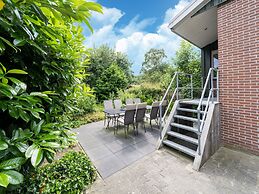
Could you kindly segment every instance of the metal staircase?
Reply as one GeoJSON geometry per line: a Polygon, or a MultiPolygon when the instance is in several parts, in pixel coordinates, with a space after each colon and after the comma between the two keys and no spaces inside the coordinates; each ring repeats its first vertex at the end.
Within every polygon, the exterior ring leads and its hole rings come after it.
{"type": "MultiPolygon", "coordinates": [[[[170,115],[164,114],[164,116],[160,115],[160,123],[161,133],[160,138],[158,144],[158,148],[164,145],[168,147],[182,152],[192,157],[198,157],[202,155],[204,151],[201,151],[201,146],[203,150],[206,145],[206,142],[200,142],[206,140],[206,138],[201,139],[206,122],[208,127],[213,120],[211,116],[207,117],[209,110],[213,112],[213,109],[209,109],[212,105],[218,102],[218,74],[217,69],[211,68],[208,73],[208,75],[201,94],[199,99],[193,99],[192,75],[184,74],[185,76],[189,76],[191,80],[186,87],[179,87],[179,77],[180,73],[177,72],[173,78],[160,104],[161,105],[166,98],[169,94],[170,89],[173,85],[174,82],[176,82],[176,86],[170,100],[166,113],[170,112],[170,115]],[[190,98],[186,99],[181,97],[180,92],[185,88],[185,94],[190,89],[190,98]],[[216,84],[215,81],[215,75],[216,77],[216,84]]],[[[160,111],[161,113],[162,107],[160,106],[160,111]]]]}

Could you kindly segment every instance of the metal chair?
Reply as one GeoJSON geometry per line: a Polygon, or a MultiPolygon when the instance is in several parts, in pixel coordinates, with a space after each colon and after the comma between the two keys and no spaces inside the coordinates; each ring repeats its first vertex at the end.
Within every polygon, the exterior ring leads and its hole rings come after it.
{"type": "Polygon", "coordinates": [[[133,99],[126,99],[126,105],[134,104],[133,99]]]}
{"type": "Polygon", "coordinates": [[[115,101],[114,99],[114,105],[115,109],[120,110],[122,107],[122,101],[120,99],[116,99],[115,101]]]}
{"type": "Polygon", "coordinates": [[[146,132],[145,124],[144,121],[146,110],[147,104],[145,103],[139,103],[137,106],[135,118],[136,128],[137,135],[138,133],[138,124],[141,123],[142,123],[145,131],[146,132]]]}
{"type": "MultiPolygon", "coordinates": [[[[104,100],[104,110],[113,110],[114,108],[112,100],[104,100]]],[[[115,117],[115,115],[106,114],[105,112],[105,116],[104,125],[105,127],[106,121],[108,122],[107,127],[108,129],[110,121],[114,119],[115,117]]]]}
{"type": "Polygon", "coordinates": [[[119,125],[120,123],[124,125],[125,137],[127,137],[127,134],[129,129],[129,125],[132,124],[133,126],[134,131],[135,129],[134,119],[136,110],[136,105],[132,104],[130,105],[126,105],[126,107],[124,117],[119,117],[117,120],[117,127],[116,132],[114,129],[114,133],[118,133],[117,132],[119,128],[119,125]],[[127,125],[127,129],[126,127],[127,125]]]}
{"type": "Polygon", "coordinates": [[[152,122],[150,121],[155,120],[156,120],[156,121],[158,125],[158,120],[157,122],[158,118],[159,106],[160,102],[158,100],[157,102],[154,102],[152,103],[152,107],[150,113],[145,115],[148,120],[149,120],[151,128],[152,128],[152,122]]]}
{"type": "Polygon", "coordinates": [[[141,103],[141,99],[140,98],[137,98],[133,99],[133,101],[136,105],[137,104],[141,103]]]}

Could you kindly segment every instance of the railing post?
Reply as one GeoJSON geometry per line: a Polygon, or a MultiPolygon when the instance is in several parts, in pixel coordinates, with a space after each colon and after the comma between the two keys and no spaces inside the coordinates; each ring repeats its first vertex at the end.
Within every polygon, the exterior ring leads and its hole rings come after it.
{"type": "Polygon", "coordinates": [[[191,79],[191,99],[193,99],[193,77],[194,76],[190,75],[191,79]]]}
{"type": "Polygon", "coordinates": [[[219,73],[217,69],[217,102],[219,102],[219,73]]]}
{"type": "Polygon", "coordinates": [[[179,75],[177,71],[177,88],[176,86],[177,90],[177,100],[179,100],[179,75]]]}
{"type": "Polygon", "coordinates": [[[200,125],[201,127],[200,119],[200,115],[201,113],[199,108],[197,111],[197,119],[198,123],[197,121],[198,133],[198,153],[200,156],[200,143],[201,145],[200,140],[200,136],[201,132],[200,125]]]}
{"type": "Polygon", "coordinates": [[[214,69],[212,69],[211,76],[211,83],[212,97],[212,102],[214,102],[214,85],[213,81],[214,77],[214,69]]]}

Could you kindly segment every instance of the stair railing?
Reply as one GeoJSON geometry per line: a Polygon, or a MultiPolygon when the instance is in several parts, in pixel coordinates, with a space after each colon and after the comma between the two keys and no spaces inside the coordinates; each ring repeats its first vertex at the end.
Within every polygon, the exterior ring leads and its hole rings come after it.
{"type": "Polygon", "coordinates": [[[164,95],[161,101],[160,100],[159,109],[159,119],[160,135],[160,140],[162,137],[162,131],[163,125],[165,121],[165,118],[175,98],[175,96],[178,101],[179,99],[179,93],[180,89],[184,89],[186,87],[179,87],[179,75],[183,75],[191,77],[190,78],[190,83],[191,85],[189,89],[190,89],[190,95],[192,99],[193,97],[193,78],[192,74],[190,74],[179,72],[175,72],[175,73],[164,95]],[[175,81],[176,81],[176,86],[172,95],[165,111],[163,115],[163,106],[167,96],[168,95],[170,90],[172,86],[175,81]]]}
{"type": "Polygon", "coordinates": [[[201,152],[200,148],[201,142],[201,134],[203,130],[204,125],[208,110],[210,101],[213,103],[214,101],[214,91],[217,91],[216,97],[218,102],[219,100],[219,84],[218,73],[218,69],[216,68],[210,68],[205,82],[199,103],[197,109],[197,117],[198,135],[198,153],[200,156],[201,152]],[[206,91],[209,85],[208,86],[210,80],[210,87],[209,94],[207,99],[205,108],[203,111],[203,117],[201,121],[201,111],[202,105],[206,91]],[[216,88],[214,88],[214,71],[216,74],[216,88]]]}

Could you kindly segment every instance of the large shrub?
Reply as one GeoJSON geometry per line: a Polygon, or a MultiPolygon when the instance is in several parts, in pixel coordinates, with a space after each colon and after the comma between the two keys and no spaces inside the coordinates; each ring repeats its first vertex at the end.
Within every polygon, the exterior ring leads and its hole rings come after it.
{"type": "Polygon", "coordinates": [[[28,173],[29,170],[40,165],[44,159],[52,161],[56,151],[66,147],[71,143],[75,142],[75,137],[68,129],[65,123],[59,123],[60,115],[64,115],[78,109],[80,103],[76,102],[77,94],[81,93],[86,96],[89,92],[88,86],[82,86],[82,82],[85,78],[85,66],[88,55],[87,51],[83,44],[84,39],[80,25],[75,25],[75,22],[84,22],[89,25],[88,20],[91,15],[89,11],[101,11],[100,5],[82,0],[71,0],[67,1],[57,0],[50,1],[46,0],[34,0],[36,1],[27,0],[21,1],[11,0],[0,1],[0,104],[0,192],[5,192],[7,187],[8,192],[23,181],[23,175],[28,173]]]}
{"type": "Polygon", "coordinates": [[[151,105],[152,103],[152,102],[156,101],[161,100],[161,96],[163,95],[164,91],[160,86],[159,84],[151,83],[143,83],[139,85],[134,85],[132,86],[128,89],[119,93],[119,98],[123,100],[123,102],[125,102],[127,98],[140,98],[142,102],[146,102],[151,105]]]}
{"type": "Polygon", "coordinates": [[[96,172],[91,162],[84,153],[71,151],[65,154],[61,159],[56,161],[51,164],[47,164],[46,166],[38,168],[36,171],[31,173],[27,175],[25,183],[19,193],[40,193],[44,194],[55,193],[63,193],[78,194],[82,192],[86,187],[93,183],[96,178],[96,172]]]}
{"type": "Polygon", "coordinates": [[[126,55],[116,51],[112,49],[105,45],[103,45],[98,48],[91,49],[91,52],[88,70],[92,73],[86,79],[86,83],[90,85],[95,91],[96,96],[98,101],[101,101],[108,98],[112,95],[117,95],[117,91],[121,89],[125,89],[125,86],[132,82],[132,77],[133,77],[131,69],[132,64],[126,55]],[[114,75],[110,74],[110,73],[114,72],[114,75]],[[119,76],[118,80],[115,76],[119,76]],[[108,76],[112,76],[111,78],[108,76]],[[120,83],[121,80],[121,85],[120,83]]]}

